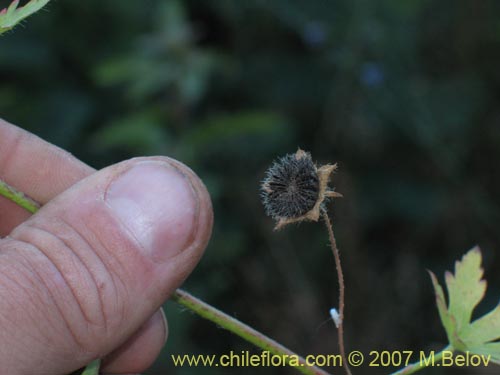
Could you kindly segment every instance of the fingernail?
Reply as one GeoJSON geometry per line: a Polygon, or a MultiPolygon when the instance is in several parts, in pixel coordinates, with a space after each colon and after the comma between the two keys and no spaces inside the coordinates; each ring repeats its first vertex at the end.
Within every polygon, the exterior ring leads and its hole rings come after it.
{"type": "Polygon", "coordinates": [[[130,169],[116,178],[110,185],[106,193],[105,199],[110,209],[139,242],[146,254],[155,261],[164,261],[178,254],[187,247],[193,239],[194,235],[195,223],[197,219],[198,198],[187,177],[174,167],[164,162],[155,161],[139,162],[130,169]]]}

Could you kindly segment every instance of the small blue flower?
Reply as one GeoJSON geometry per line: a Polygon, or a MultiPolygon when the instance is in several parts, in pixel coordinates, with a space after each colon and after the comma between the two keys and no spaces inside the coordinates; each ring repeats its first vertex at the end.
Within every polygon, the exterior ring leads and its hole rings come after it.
{"type": "Polygon", "coordinates": [[[385,79],[385,75],[383,70],[379,64],[374,62],[367,62],[362,65],[360,75],[360,80],[363,85],[370,87],[378,87],[383,83],[385,79]]]}

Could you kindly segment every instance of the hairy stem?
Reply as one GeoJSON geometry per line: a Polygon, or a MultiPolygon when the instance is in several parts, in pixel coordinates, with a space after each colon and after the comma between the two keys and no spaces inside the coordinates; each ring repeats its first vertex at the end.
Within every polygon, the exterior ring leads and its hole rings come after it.
{"type": "Polygon", "coordinates": [[[40,207],[40,204],[24,194],[24,193],[18,191],[0,179],[0,194],[18,205],[22,207],[31,213],[35,213],[40,207]]]}
{"type": "Polygon", "coordinates": [[[171,299],[183,306],[193,311],[202,317],[213,322],[219,326],[228,330],[260,348],[264,351],[268,351],[272,355],[280,356],[289,365],[294,367],[303,374],[314,375],[327,375],[328,373],[319,368],[309,365],[306,360],[275,341],[259,332],[247,325],[220,311],[182,290],[177,289],[172,296],[171,299]]]}
{"type": "Polygon", "coordinates": [[[340,255],[336,242],[331,221],[326,211],[327,210],[322,210],[322,214],[325,224],[327,228],[331,247],[334,256],[338,278],[339,290],[339,318],[337,329],[338,327],[338,342],[340,354],[342,358],[342,362],[346,372],[348,375],[352,375],[348,363],[345,350],[343,324],[344,320],[345,296],[345,287],[342,268],[341,266],[340,255]]]}
{"type": "MultiPolygon", "coordinates": [[[[228,330],[260,348],[264,351],[269,351],[271,354],[281,356],[285,362],[304,374],[309,375],[331,375],[318,367],[308,365],[305,359],[273,340],[238,320],[226,314],[212,306],[196,298],[187,292],[177,289],[173,294],[171,298],[179,304],[191,310],[200,316],[228,330]],[[294,366],[293,362],[298,360],[299,365],[294,366]]],[[[29,211],[34,214],[42,205],[30,198],[23,193],[18,191],[0,179],[0,196],[3,196],[29,211]]],[[[81,375],[93,375],[99,373],[100,360],[96,360],[89,364],[81,375]]]]}
{"type": "Polygon", "coordinates": [[[431,353],[428,357],[424,359],[409,365],[389,375],[407,375],[412,374],[416,372],[429,366],[434,366],[438,365],[442,358],[445,352],[453,351],[453,349],[450,345],[445,348],[437,353],[431,353]]]}

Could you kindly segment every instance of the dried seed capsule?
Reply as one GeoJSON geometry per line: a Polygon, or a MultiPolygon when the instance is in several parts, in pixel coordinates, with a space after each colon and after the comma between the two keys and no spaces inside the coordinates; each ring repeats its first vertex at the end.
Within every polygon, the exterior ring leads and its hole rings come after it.
{"type": "Polygon", "coordinates": [[[286,218],[296,218],[305,214],[313,208],[318,198],[319,192],[319,181],[317,171],[309,153],[303,152],[298,158],[296,154],[289,154],[279,159],[267,170],[265,178],[262,185],[262,199],[267,215],[275,219],[286,218]]]}
{"type": "Polygon", "coordinates": [[[267,171],[261,187],[261,198],[267,214],[277,221],[276,230],[287,224],[304,220],[310,220],[317,221],[320,215],[320,210],[326,197],[338,197],[342,195],[328,189],[328,180],[331,173],[336,169],[336,165],[327,164],[318,169],[314,163],[309,153],[300,149],[294,154],[289,154],[275,161],[267,171]]]}

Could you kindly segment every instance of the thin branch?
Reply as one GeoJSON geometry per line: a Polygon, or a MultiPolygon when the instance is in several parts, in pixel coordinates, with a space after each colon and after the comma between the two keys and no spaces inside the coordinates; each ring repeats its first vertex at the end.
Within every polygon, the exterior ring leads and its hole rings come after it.
{"type": "Polygon", "coordinates": [[[0,179],[0,195],[5,197],[18,205],[22,207],[31,213],[35,213],[39,209],[41,205],[23,193],[18,191],[0,179]]]}
{"type": "Polygon", "coordinates": [[[269,351],[273,355],[281,356],[286,363],[302,373],[309,375],[329,375],[322,369],[309,365],[305,359],[268,337],[259,332],[247,325],[198,299],[187,292],[177,289],[171,297],[177,303],[191,310],[200,316],[211,321],[219,326],[228,330],[265,351],[269,351]]]}
{"type": "Polygon", "coordinates": [[[97,360],[95,360],[88,365],[87,366],[81,374],[82,375],[99,375],[99,371],[101,362],[98,358],[97,360]]]}
{"type": "Polygon", "coordinates": [[[352,375],[348,363],[345,350],[344,337],[343,325],[344,321],[345,295],[345,287],[342,268],[341,264],[339,251],[337,247],[332,225],[329,217],[326,210],[322,209],[322,214],[325,224],[327,228],[331,247],[334,256],[338,278],[339,290],[339,316],[337,330],[338,328],[338,341],[340,353],[342,357],[342,362],[346,372],[348,375],[352,375]]]}

